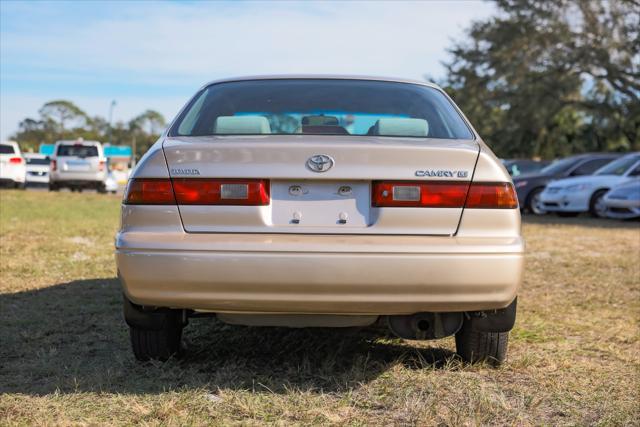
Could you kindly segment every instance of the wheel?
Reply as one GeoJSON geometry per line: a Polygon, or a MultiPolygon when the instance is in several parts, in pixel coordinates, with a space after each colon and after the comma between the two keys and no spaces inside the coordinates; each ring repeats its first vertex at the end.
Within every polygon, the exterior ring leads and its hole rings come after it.
{"type": "Polygon", "coordinates": [[[571,217],[575,217],[579,215],[579,213],[577,212],[564,212],[560,211],[555,213],[560,217],[567,217],[565,218],[571,217]]]}
{"type": "Polygon", "coordinates": [[[592,196],[589,203],[589,211],[592,216],[598,218],[606,218],[607,208],[604,202],[604,196],[609,190],[603,189],[595,192],[592,196]]]}
{"type": "Polygon", "coordinates": [[[156,330],[151,330],[130,326],[130,336],[132,348],[135,356],[139,361],[156,360],[165,361],[174,355],[178,355],[180,350],[182,327],[178,324],[172,324],[156,330]]]}
{"type": "Polygon", "coordinates": [[[139,360],[144,361],[152,359],[164,361],[174,355],[180,355],[182,330],[186,323],[182,318],[182,311],[165,308],[146,308],[133,303],[125,296],[123,300],[123,309],[125,320],[129,327],[131,344],[135,357],[139,360]]]}
{"type": "Polygon", "coordinates": [[[101,184],[96,187],[97,192],[101,194],[105,194],[107,193],[106,186],[103,184],[101,184]]]}
{"type": "Polygon", "coordinates": [[[14,189],[24,190],[25,188],[25,183],[15,182],[14,186],[16,188],[14,189]]]}
{"type": "Polygon", "coordinates": [[[465,362],[473,364],[473,363],[486,362],[495,367],[499,366],[506,360],[509,332],[486,332],[474,331],[466,321],[462,328],[455,336],[457,353],[465,362]]]}
{"type": "Polygon", "coordinates": [[[55,192],[59,191],[59,187],[55,184],[51,183],[49,185],[49,191],[51,191],[55,192]]]}
{"type": "Polygon", "coordinates": [[[536,215],[543,215],[547,213],[542,207],[540,200],[540,195],[544,188],[537,188],[532,190],[529,195],[527,199],[526,207],[528,211],[536,215]]]}

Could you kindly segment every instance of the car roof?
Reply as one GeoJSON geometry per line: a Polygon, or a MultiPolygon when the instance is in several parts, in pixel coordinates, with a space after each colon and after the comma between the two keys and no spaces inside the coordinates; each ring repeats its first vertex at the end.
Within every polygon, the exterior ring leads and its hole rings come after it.
{"type": "Polygon", "coordinates": [[[211,81],[204,85],[203,88],[218,83],[233,82],[257,80],[274,80],[297,79],[315,79],[338,80],[358,80],[377,81],[403,83],[422,85],[438,89],[440,89],[439,86],[433,83],[423,81],[404,78],[385,77],[379,76],[355,75],[323,74],[277,74],[273,75],[266,75],[244,76],[224,78],[211,81]]]}
{"type": "Polygon", "coordinates": [[[86,140],[60,140],[56,142],[56,145],[77,145],[75,144],[84,145],[100,145],[102,144],[98,141],[86,140]]]}
{"type": "Polygon", "coordinates": [[[28,158],[41,158],[43,159],[48,157],[49,156],[44,154],[38,153],[23,153],[23,157],[28,158]]]}
{"type": "Polygon", "coordinates": [[[578,159],[587,158],[599,157],[602,158],[614,158],[621,157],[625,154],[623,153],[607,152],[595,152],[591,153],[585,153],[574,155],[569,157],[578,159]]]}

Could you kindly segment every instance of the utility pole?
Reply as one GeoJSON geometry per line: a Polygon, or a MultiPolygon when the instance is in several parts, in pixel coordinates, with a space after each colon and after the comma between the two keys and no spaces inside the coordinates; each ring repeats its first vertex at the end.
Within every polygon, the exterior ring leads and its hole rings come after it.
{"type": "Polygon", "coordinates": [[[115,100],[112,100],[110,106],[109,112],[108,133],[108,144],[111,145],[112,139],[112,126],[113,110],[116,105],[117,104],[115,100]]]}

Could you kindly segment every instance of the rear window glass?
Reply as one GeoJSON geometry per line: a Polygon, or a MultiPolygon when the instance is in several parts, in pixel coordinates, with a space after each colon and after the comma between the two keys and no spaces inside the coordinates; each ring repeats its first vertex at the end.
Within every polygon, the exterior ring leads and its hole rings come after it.
{"type": "Polygon", "coordinates": [[[15,153],[14,148],[13,146],[4,144],[0,144],[0,154],[13,154],[15,153]]]}
{"type": "Polygon", "coordinates": [[[58,147],[57,156],[63,156],[88,157],[98,157],[98,150],[96,146],[72,145],[61,145],[58,147]]]}
{"type": "Polygon", "coordinates": [[[170,132],[170,136],[196,136],[242,134],[248,135],[263,134],[368,135],[455,139],[474,139],[471,131],[453,105],[440,91],[430,87],[405,83],[358,80],[304,79],[280,79],[231,82],[211,85],[200,92],[180,115],[170,132]]]}
{"type": "Polygon", "coordinates": [[[30,165],[49,165],[50,161],[48,158],[26,158],[26,163],[30,165]]]}

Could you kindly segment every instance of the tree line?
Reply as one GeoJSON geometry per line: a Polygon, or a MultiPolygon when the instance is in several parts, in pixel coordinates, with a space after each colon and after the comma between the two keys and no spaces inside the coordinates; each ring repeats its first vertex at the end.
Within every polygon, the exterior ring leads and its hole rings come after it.
{"type": "Polygon", "coordinates": [[[104,118],[100,116],[90,116],[72,102],[65,100],[56,100],[45,103],[38,111],[39,118],[26,118],[19,123],[17,132],[10,138],[20,143],[22,150],[29,150],[38,151],[39,144],[52,144],[58,140],[82,138],[86,140],[96,140],[102,142],[110,142],[115,145],[123,145],[136,146],[136,151],[138,156],[145,152],[157,139],[162,132],[166,124],[164,117],[159,112],[152,110],[147,110],[127,122],[116,122],[113,126],[104,118]]]}
{"type": "MultiPolygon", "coordinates": [[[[640,150],[640,0],[495,0],[497,14],[489,19],[473,22],[463,40],[455,42],[449,50],[452,59],[445,63],[446,77],[438,83],[452,96],[485,140],[500,157],[539,157],[549,159],[587,151],[619,151],[640,150]]],[[[164,127],[166,121],[158,112],[148,110],[127,123],[117,122],[112,129],[103,117],[90,117],[69,101],[59,100],[47,103],[40,110],[38,119],[27,118],[20,123],[18,132],[12,137],[26,148],[36,148],[40,142],[51,143],[58,139],[79,137],[106,141],[110,131],[112,143],[129,145],[136,140],[141,154],[153,143],[164,127]]]]}
{"type": "Polygon", "coordinates": [[[486,20],[474,22],[469,30],[467,38],[454,44],[450,50],[452,59],[446,63],[447,77],[439,83],[450,94],[465,113],[483,138],[500,157],[533,157],[551,158],[589,151],[617,151],[640,150],[640,1],[634,0],[496,0],[498,14],[486,20]]]}

